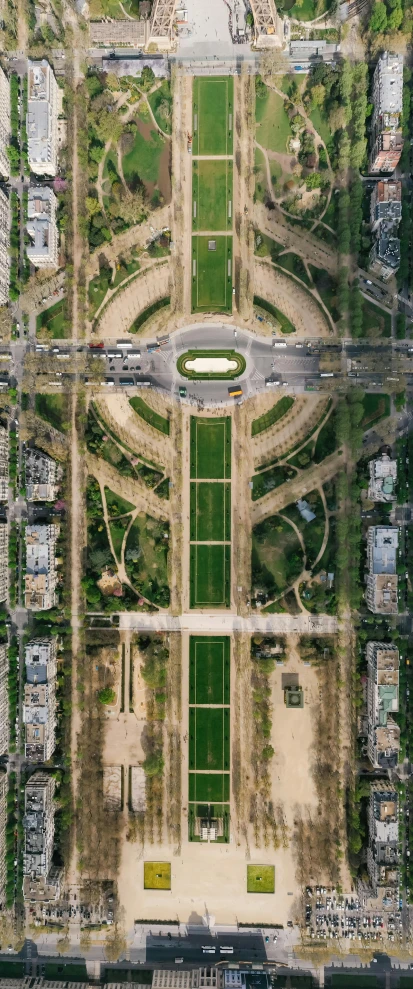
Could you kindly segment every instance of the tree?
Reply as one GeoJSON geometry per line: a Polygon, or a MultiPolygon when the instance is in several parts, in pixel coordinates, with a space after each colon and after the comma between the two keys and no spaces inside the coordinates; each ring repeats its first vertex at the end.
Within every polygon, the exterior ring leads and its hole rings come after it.
{"type": "Polygon", "coordinates": [[[168,120],[171,118],[172,111],[171,102],[165,97],[163,97],[159,105],[159,113],[163,119],[168,120]]]}
{"type": "Polygon", "coordinates": [[[344,106],[339,106],[336,102],[333,106],[329,114],[329,122],[330,130],[334,133],[345,128],[347,123],[347,119],[346,112],[344,106]]]}
{"type": "Polygon", "coordinates": [[[149,777],[160,776],[163,774],[164,764],[164,760],[161,752],[157,752],[147,756],[143,763],[144,773],[149,777]]]}
{"type": "Polygon", "coordinates": [[[325,86],[320,83],[312,87],[311,92],[311,101],[314,106],[322,106],[324,103],[326,92],[325,86]]]}
{"type": "Polygon", "coordinates": [[[380,0],[375,1],[369,23],[369,30],[375,33],[381,33],[385,31],[387,26],[387,12],[385,3],[380,0]]]}
{"type": "Polygon", "coordinates": [[[113,704],[116,698],[115,690],[108,686],[99,691],[98,696],[99,702],[106,705],[113,704]]]}
{"type": "Polygon", "coordinates": [[[275,49],[266,52],[261,56],[259,65],[260,73],[265,81],[272,81],[277,75],[289,73],[290,68],[289,62],[285,53],[279,49],[275,49]]]}
{"type": "Polygon", "coordinates": [[[109,205],[108,211],[111,216],[122,219],[126,224],[133,225],[142,221],[144,213],[144,191],[142,187],[138,187],[132,192],[126,189],[119,183],[112,187],[112,194],[113,198],[109,205]]]}
{"type": "Polygon", "coordinates": [[[86,207],[89,217],[95,215],[100,212],[100,205],[98,199],[93,197],[88,196],[86,199],[86,207]]]}
{"type": "Polygon", "coordinates": [[[155,80],[155,76],[154,72],[150,66],[144,66],[141,74],[140,83],[141,88],[146,90],[151,88],[155,80]]]}

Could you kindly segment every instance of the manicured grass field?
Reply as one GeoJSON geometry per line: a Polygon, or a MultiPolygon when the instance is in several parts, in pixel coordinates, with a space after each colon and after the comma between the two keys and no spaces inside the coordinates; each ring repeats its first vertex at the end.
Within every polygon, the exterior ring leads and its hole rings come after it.
{"type": "Polygon", "coordinates": [[[200,803],[224,803],[229,801],[229,788],[230,778],[229,774],[219,773],[195,773],[191,772],[189,775],[189,801],[200,803]]]}
{"type": "Polygon", "coordinates": [[[269,428],[282,418],[292,406],[295,400],[292,396],[283,396],[271,409],[252,422],[251,433],[254,436],[269,428]]]}
{"type": "Polygon", "coordinates": [[[227,544],[192,544],[190,548],[190,608],[212,606],[230,606],[231,547],[227,544]]]}
{"type": "Polygon", "coordinates": [[[274,893],[275,889],[275,867],[271,865],[247,865],[247,893],[274,893]]]}
{"type": "Polygon", "coordinates": [[[257,124],[256,135],[258,144],[267,149],[276,152],[287,153],[287,141],[292,135],[288,116],[284,108],[284,101],[278,94],[269,89],[266,98],[256,100],[256,120],[257,124]]]}
{"type": "Polygon", "coordinates": [[[64,299],[57,302],[46,310],[36,316],[36,333],[38,334],[43,329],[45,329],[49,338],[56,339],[61,339],[67,336],[65,325],[64,303],[64,299]]]}
{"type": "Polygon", "coordinates": [[[228,541],[231,537],[231,487],[229,483],[205,482],[193,482],[190,486],[190,538],[194,541],[228,541]]]}
{"type": "Polygon", "coordinates": [[[35,412],[57,430],[65,432],[69,429],[68,412],[68,405],[67,396],[63,395],[54,395],[39,393],[35,395],[35,412]]]}
{"type": "Polygon", "coordinates": [[[150,131],[150,136],[147,141],[138,128],[134,133],[134,139],[132,147],[122,158],[122,167],[125,180],[128,186],[133,190],[136,185],[137,176],[144,182],[153,182],[157,183],[161,156],[165,143],[165,139],[154,129],[150,131]]]}
{"type": "Polygon", "coordinates": [[[134,411],[147,423],[166,435],[169,435],[169,420],[160,415],[153,409],[140,397],[134,397],[128,401],[134,411]]]}
{"type": "MultiPolygon", "coordinates": [[[[219,637],[197,636],[190,636],[189,655],[189,703],[198,705],[207,704],[230,704],[230,640],[228,636],[219,637]]],[[[199,797],[189,799],[203,799],[199,797]]]]}
{"type": "Polygon", "coordinates": [[[216,77],[195,77],[193,84],[193,144],[192,151],[194,155],[231,155],[233,150],[233,77],[216,77]]]}
{"type": "Polygon", "coordinates": [[[190,707],[189,712],[189,769],[217,771],[229,770],[230,754],[230,713],[229,708],[218,708],[190,707]]]}
{"type": "Polygon", "coordinates": [[[215,236],[211,238],[199,235],[192,238],[192,311],[232,311],[232,236],[215,236]],[[211,242],[215,245],[214,249],[208,249],[211,242]]]}
{"type": "Polygon", "coordinates": [[[190,427],[190,478],[195,479],[231,479],[231,417],[205,418],[191,416],[190,427]]]}
{"type": "Polygon", "coordinates": [[[144,862],[144,889],[171,890],[171,864],[167,862],[144,862]]]}
{"type": "Polygon", "coordinates": [[[231,160],[202,160],[192,162],[192,226],[194,231],[226,231],[232,229],[233,215],[232,203],[233,199],[233,164],[231,160]]]}
{"type": "Polygon", "coordinates": [[[387,394],[366,393],[363,398],[364,414],[361,425],[364,429],[368,429],[385,417],[390,415],[390,396],[387,394]]]}

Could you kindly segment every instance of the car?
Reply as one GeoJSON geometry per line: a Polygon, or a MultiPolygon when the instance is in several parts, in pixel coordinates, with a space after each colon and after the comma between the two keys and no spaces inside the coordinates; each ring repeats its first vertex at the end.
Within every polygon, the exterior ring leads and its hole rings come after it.
{"type": "Polygon", "coordinates": [[[269,941],[269,936],[266,936],[265,939],[265,943],[268,943],[269,941]]]}

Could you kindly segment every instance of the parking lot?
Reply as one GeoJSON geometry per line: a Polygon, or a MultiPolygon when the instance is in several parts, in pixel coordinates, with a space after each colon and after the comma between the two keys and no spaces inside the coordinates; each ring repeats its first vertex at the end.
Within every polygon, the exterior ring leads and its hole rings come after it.
{"type": "Polygon", "coordinates": [[[367,897],[362,900],[355,894],[338,894],[336,890],[330,890],[321,886],[313,888],[307,887],[305,899],[305,927],[307,936],[313,940],[344,939],[366,942],[402,941],[403,935],[401,910],[394,908],[399,905],[395,899],[395,890],[387,891],[387,895],[379,896],[375,901],[374,910],[370,907],[367,897]]]}

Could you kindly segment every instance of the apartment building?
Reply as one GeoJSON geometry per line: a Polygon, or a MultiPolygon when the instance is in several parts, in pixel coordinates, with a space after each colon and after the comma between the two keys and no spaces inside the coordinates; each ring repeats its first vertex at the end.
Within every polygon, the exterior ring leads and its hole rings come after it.
{"type": "Polygon", "coordinates": [[[24,692],[23,713],[23,722],[25,726],[25,754],[28,761],[33,763],[46,761],[51,758],[56,746],[55,728],[56,724],[56,641],[52,639],[37,639],[27,644],[25,651],[26,681],[24,692]]]}
{"type": "Polygon", "coordinates": [[[386,231],[382,235],[378,236],[371,249],[369,259],[369,270],[386,282],[397,273],[400,265],[401,254],[400,247],[400,241],[398,237],[392,236],[386,231]]]}
{"type": "Polygon", "coordinates": [[[10,275],[10,209],[9,200],[6,194],[0,189],[0,305],[4,305],[8,303],[9,299],[10,275]]]}
{"type": "Polygon", "coordinates": [[[372,526],[368,528],[367,547],[368,572],[366,580],[366,599],[369,610],[377,614],[398,614],[398,586],[397,565],[398,531],[397,527],[385,526],[372,526]]]}
{"type": "Polygon", "coordinates": [[[4,755],[8,752],[9,738],[9,713],[8,690],[8,651],[6,643],[0,646],[0,756],[4,755]]]}
{"type": "Polygon", "coordinates": [[[187,970],[179,969],[170,969],[154,970],[152,981],[152,989],[223,989],[224,983],[224,972],[215,966],[206,966],[198,969],[187,970]]]}
{"type": "Polygon", "coordinates": [[[28,106],[26,123],[28,139],[28,158],[31,171],[37,175],[55,176],[57,172],[58,158],[58,118],[61,108],[61,94],[52,69],[45,58],[40,61],[28,61],[28,106]]]}
{"type": "Polygon", "coordinates": [[[380,458],[370,461],[369,466],[369,477],[368,498],[372,501],[376,502],[391,503],[396,499],[395,491],[397,479],[397,461],[391,459],[387,454],[383,454],[380,458]]]}
{"type": "Polygon", "coordinates": [[[26,495],[28,501],[53,501],[57,498],[59,489],[59,481],[61,477],[61,470],[56,461],[40,450],[32,448],[27,448],[25,454],[25,465],[26,495]]]}
{"type": "Polygon", "coordinates": [[[5,905],[5,898],[7,877],[6,860],[6,835],[7,813],[7,801],[8,781],[6,772],[1,771],[0,774],[0,909],[3,909],[5,905]]]}
{"type": "Polygon", "coordinates": [[[55,789],[55,781],[53,777],[39,770],[27,781],[25,789],[25,811],[23,820],[24,836],[23,871],[23,890],[25,899],[32,902],[54,900],[58,897],[60,888],[59,870],[55,869],[52,864],[54,836],[54,819],[55,809],[53,800],[55,789]]]}
{"type": "Polygon", "coordinates": [[[6,601],[8,590],[8,528],[6,523],[0,523],[0,603],[6,601]]]}
{"type": "Polygon", "coordinates": [[[9,471],[9,445],[8,430],[4,427],[0,425],[0,501],[7,501],[8,497],[9,471]]]}
{"type": "Polygon", "coordinates": [[[394,646],[375,641],[367,643],[366,654],[368,674],[367,689],[368,737],[368,755],[373,767],[385,770],[397,768],[400,746],[400,728],[392,716],[399,711],[399,650],[394,646]]]}
{"type": "Polygon", "coordinates": [[[26,248],[27,256],[36,268],[58,268],[58,232],[56,220],[56,213],[58,201],[51,188],[47,186],[36,186],[29,189],[28,198],[28,217],[26,229],[31,242],[26,248]]]}
{"type": "Polygon", "coordinates": [[[391,782],[381,780],[371,784],[369,811],[369,844],[367,854],[367,867],[374,897],[377,897],[378,887],[397,888],[399,880],[398,827],[398,796],[397,791],[391,782]]]}
{"type": "Polygon", "coordinates": [[[370,168],[370,173],[392,173],[399,162],[403,145],[403,141],[401,129],[401,119],[403,92],[403,55],[384,52],[379,59],[374,72],[372,97],[373,107],[371,130],[372,137],[371,141],[370,168]]]}
{"type": "Polygon", "coordinates": [[[370,220],[373,231],[379,229],[383,223],[398,224],[400,222],[402,214],[402,185],[400,180],[384,179],[375,182],[372,193],[370,203],[370,220]]]}
{"type": "Polygon", "coordinates": [[[0,66],[0,176],[4,179],[8,178],[10,170],[7,148],[10,143],[11,128],[10,119],[10,85],[9,80],[0,66]]]}
{"type": "Polygon", "coordinates": [[[58,525],[50,524],[48,525],[27,525],[26,530],[26,564],[25,587],[25,607],[35,611],[48,609],[54,606],[57,600],[56,592],[57,580],[56,562],[55,558],[56,544],[60,529],[58,525]]]}

